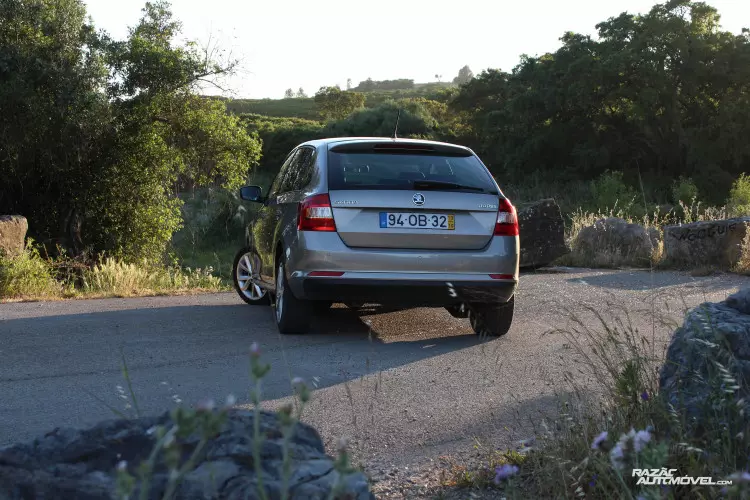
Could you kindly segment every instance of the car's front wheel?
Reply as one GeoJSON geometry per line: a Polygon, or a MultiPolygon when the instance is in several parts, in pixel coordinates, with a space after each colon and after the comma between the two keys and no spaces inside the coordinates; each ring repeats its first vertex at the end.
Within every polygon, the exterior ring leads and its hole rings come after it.
{"type": "Polygon", "coordinates": [[[472,304],[469,308],[469,320],[473,330],[478,336],[483,337],[487,336],[494,337],[502,336],[508,333],[512,324],[514,313],[514,301],[515,295],[509,301],[503,304],[472,304]]]}
{"type": "Polygon", "coordinates": [[[268,305],[270,302],[266,290],[253,282],[253,278],[258,276],[253,266],[257,261],[256,256],[251,248],[247,247],[242,249],[235,255],[232,272],[234,287],[237,292],[243,301],[251,305],[268,305]]]}
{"type": "Polygon", "coordinates": [[[312,307],[311,302],[297,299],[294,295],[288,285],[283,260],[278,265],[277,269],[275,299],[275,317],[277,326],[280,333],[285,334],[297,334],[306,333],[309,328],[309,324],[312,314],[312,307]]]}

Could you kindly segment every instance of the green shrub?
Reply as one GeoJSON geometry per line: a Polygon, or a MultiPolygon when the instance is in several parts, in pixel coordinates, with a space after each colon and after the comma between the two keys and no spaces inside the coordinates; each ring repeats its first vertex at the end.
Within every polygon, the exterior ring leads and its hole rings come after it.
{"type": "Polygon", "coordinates": [[[727,200],[727,204],[730,215],[736,217],[750,215],[750,176],[747,176],[743,173],[734,183],[730,191],[729,199],[727,200]]]}
{"type": "Polygon", "coordinates": [[[622,172],[618,172],[606,171],[597,179],[591,182],[590,187],[592,198],[593,208],[606,211],[613,210],[618,208],[627,212],[635,206],[638,195],[635,190],[629,186],[624,182],[622,172]]]}
{"type": "Polygon", "coordinates": [[[682,204],[689,205],[693,203],[698,197],[698,189],[692,179],[680,176],[680,178],[673,183],[672,190],[672,200],[675,205],[682,203],[682,204]]]}
{"type": "Polygon", "coordinates": [[[29,244],[26,250],[18,256],[11,258],[0,255],[0,298],[17,298],[33,296],[51,296],[60,293],[62,286],[53,278],[53,271],[49,262],[40,256],[38,250],[29,244]]]}

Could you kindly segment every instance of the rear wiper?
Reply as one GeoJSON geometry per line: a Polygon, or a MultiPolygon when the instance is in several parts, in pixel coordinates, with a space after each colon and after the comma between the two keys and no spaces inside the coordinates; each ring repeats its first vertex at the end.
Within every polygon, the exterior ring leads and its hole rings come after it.
{"type": "Polygon", "coordinates": [[[484,192],[485,190],[484,188],[473,186],[469,186],[450,182],[430,180],[415,180],[413,185],[415,189],[463,189],[484,192]]]}

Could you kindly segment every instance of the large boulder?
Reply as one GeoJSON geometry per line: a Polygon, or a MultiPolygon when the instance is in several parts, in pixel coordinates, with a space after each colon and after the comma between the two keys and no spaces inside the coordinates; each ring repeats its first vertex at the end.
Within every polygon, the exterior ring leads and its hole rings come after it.
{"type": "Polygon", "coordinates": [[[750,217],[700,222],[688,224],[665,226],[664,231],[664,247],[666,261],[673,265],[690,268],[699,267],[714,267],[725,270],[731,269],[738,264],[743,253],[744,242],[750,226],[750,217]]]}
{"type": "Polygon", "coordinates": [[[607,266],[647,266],[651,263],[654,250],[658,244],[660,238],[658,230],[649,230],[640,224],[629,223],[623,219],[614,217],[598,219],[593,225],[582,228],[577,235],[572,244],[577,260],[589,263],[592,267],[607,266]]]}
{"type": "MultiPolygon", "coordinates": [[[[724,411],[739,412],[743,406],[736,404],[741,400],[750,402],[750,319],[750,287],[743,289],[719,303],[704,303],[688,313],[682,326],[675,331],[667,352],[665,362],[660,373],[660,394],[680,414],[689,416],[687,423],[695,430],[705,426],[718,425],[717,416],[728,425],[733,421],[724,411]]],[[[750,425],[750,412],[735,414],[745,422],[738,427],[750,425]]]]}
{"type": "Polygon", "coordinates": [[[533,268],[545,266],[570,252],[565,240],[565,227],[561,211],[554,199],[544,199],[521,208],[518,213],[520,246],[520,268],[533,268]]]}
{"type": "Polygon", "coordinates": [[[16,256],[23,252],[25,245],[25,239],[28,228],[28,224],[26,218],[18,215],[4,215],[0,217],[0,253],[11,257],[16,256]]]}
{"type": "MultiPolygon", "coordinates": [[[[3,499],[20,500],[78,498],[92,500],[117,498],[117,466],[126,460],[128,473],[137,478],[138,465],[148,459],[156,441],[155,426],[171,427],[174,423],[169,413],[158,417],[107,421],[87,430],[57,429],[30,443],[14,445],[0,449],[0,492],[4,493],[3,499]]],[[[186,475],[176,491],[177,499],[259,499],[253,456],[254,446],[253,411],[234,410],[229,412],[227,420],[219,434],[209,441],[190,472],[186,475]]],[[[342,498],[362,500],[375,499],[369,489],[367,478],[360,472],[341,476],[334,468],[334,461],[326,455],[319,435],[312,427],[297,423],[289,448],[291,460],[290,499],[327,499],[341,477],[342,498]]],[[[270,499],[281,498],[283,442],[279,417],[275,413],[262,412],[260,426],[264,440],[261,447],[263,483],[270,499]]],[[[158,458],[150,484],[149,499],[162,499],[170,475],[161,452],[158,458]]],[[[176,440],[185,460],[196,448],[199,438],[198,434],[176,440]]],[[[137,485],[132,498],[140,498],[137,485]]]]}

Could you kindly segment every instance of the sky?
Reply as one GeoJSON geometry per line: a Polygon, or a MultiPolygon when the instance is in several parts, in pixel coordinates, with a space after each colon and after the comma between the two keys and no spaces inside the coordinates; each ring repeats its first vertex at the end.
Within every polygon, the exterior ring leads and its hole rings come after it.
{"type": "MultiPolygon", "coordinates": [[[[556,50],[560,45],[559,38],[567,31],[596,35],[595,25],[622,12],[645,13],[657,2],[650,0],[461,0],[450,4],[424,0],[378,0],[366,3],[341,0],[264,0],[172,0],[172,12],[183,25],[182,37],[205,45],[209,43],[241,61],[238,73],[222,85],[230,90],[222,95],[240,98],[281,98],[287,88],[302,89],[311,96],[322,86],[339,85],[344,88],[349,77],[355,85],[368,77],[374,80],[409,78],[418,83],[436,81],[435,75],[441,75],[441,81],[450,81],[465,64],[476,74],[489,67],[509,71],[518,63],[521,53],[533,56],[556,50]]],[[[96,26],[119,38],[126,38],[129,27],[138,23],[145,0],[84,0],[96,26]]],[[[736,33],[750,26],[750,0],[707,0],[708,4],[718,9],[723,29],[736,33]]]]}

